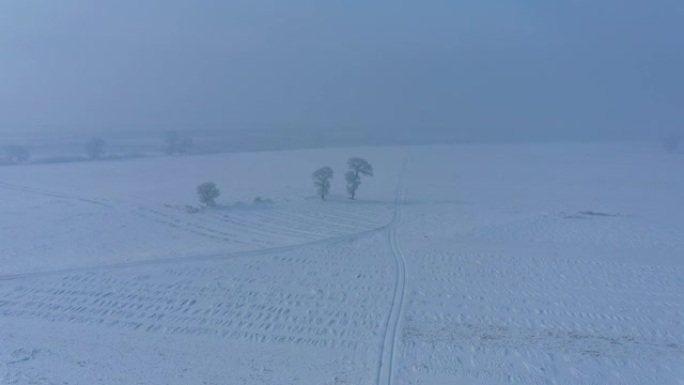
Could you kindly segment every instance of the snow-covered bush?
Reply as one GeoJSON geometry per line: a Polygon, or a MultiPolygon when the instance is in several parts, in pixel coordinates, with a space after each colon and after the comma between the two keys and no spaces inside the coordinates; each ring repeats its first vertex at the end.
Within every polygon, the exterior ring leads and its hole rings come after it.
{"type": "Polygon", "coordinates": [[[165,141],[164,152],[168,155],[182,155],[186,153],[193,144],[193,140],[188,137],[184,137],[177,131],[171,131],[166,134],[165,141]]]}
{"type": "Polygon", "coordinates": [[[17,145],[11,145],[7,146],[5,150],[7,158],[11,161],[17,163],[27,162],[30,158],[30,154],[27,148],[23,146],[17,145]]]}
{"type": "Polygon", "coordinates": [[[665,150],[669,153],[673,153],[677,151],[679,148],[684,137],[681,133],[673,133],[666,138],[663,145],[665,150]]]}
{"type": "Polygon", "coordinates": [[[197,191],[199,198],[200,202],[210,207],[214,207],[216,204],[215,200],[220,195],[220,191],[214,182],[204,182],[197,187],[197,191]]]}
{"type": "Polygon", "coordinates": [[[368,176],[373,176],[373,169],[372,165],[364,159],[356,157],[349,159],[347,163],[349,168],[345,175],[345,179],[347,183],[347,191],[351,200],[355,199],[356,194],[357,190],[361,183],[361,175],[368,176]]]}
{"type": "Polygon", "coordinates": [[[104,139],[97,137],[96,138],[92,138],[86,142],[85,149],[88,156],[92,159],[97,159],[101,157],[104,153],[106,142],[104,139]]]}
{"type": "Polygon", "coordinates": [[[325,200],[325,196],[329,194],[331,184],[330,180],[333,178],[334,174],[333,169],[327,166],[319,169],[314,172],[312,176],[313,176],[314,186],[316,187],[317,193],[321,198],[323,200],[325,200]]]}

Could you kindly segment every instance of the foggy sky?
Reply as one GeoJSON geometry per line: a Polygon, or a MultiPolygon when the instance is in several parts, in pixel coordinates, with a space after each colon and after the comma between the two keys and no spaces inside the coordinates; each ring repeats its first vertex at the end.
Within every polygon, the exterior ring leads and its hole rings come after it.
{"type": "Polygon", "coordinates": [[[0,134],[33,130],[77,130],[262,129],[296,131],[366,130],[409,133],[451,130],[482,138],[648,137],[684,127],[684,3],[680,0],[517,0],[368,1],[238,0],[5,0],[0,3],[0,134]]]}

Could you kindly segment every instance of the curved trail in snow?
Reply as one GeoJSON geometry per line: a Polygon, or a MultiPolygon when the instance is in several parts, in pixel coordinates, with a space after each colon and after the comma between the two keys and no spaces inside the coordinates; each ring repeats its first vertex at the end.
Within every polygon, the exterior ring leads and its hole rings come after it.
{"type": "MultiPolygon", "coordinates": [[[[93,272],[130,268],[140,266],[152,266],[186,262],[221,260],[227,260],[245,257],[257,257],[298,250],[313,246],[329,245],[354,239],[386,232],[389,247],[396,270],[391,307],[384,324],[380,349],[380,353],[377,363],[377,384],[388,385],[392,384],[395,376],[396,357],[401,335],[401,323],[406,294],[406,287],[407,275],[405,259],[398,241],[397,230],[403,219],[403,212],[406,160],[405,158],[396,189],[394,203],[394,214],[389,222],[381,226],[362,231],[311,241],[282,246],[272,247],[236,252],[224,252],[208,254],[200,254],[166,258],[157,258],[146,260],[64,268],[45,271],[0,275],[0,282],[62,275],[74,273],[93,272]]],[[[28,193],[44,195],[59,198],[74,199],[88,203],[108,206],[108,202],[102,202],[77,196],[21,186],[0,183],[0,188],[13,189],[28,193]]]]}
{"type": "MultiPolygon", "coordinates": [[[[381,352],[377,366],[377,384],[390,385],[393,379],[396,350],[399,339],[401,318],[405,300],[407,272],[405,260],[397,239],[397,229],[403,218],[404,182],[404,175],[407,162],[405,158],[395,195],[393,220],[382,226],[367,230],[313,241],[282,246],[237,252],[228,252],[167,258],[159,258],[146,260],[67,268],[36,272],[0,275],[0,281],[8,281],[82,272],[121,269],[139,266],[148,266],[184,262],[218,260],[225,260],[246,257],[254,257],[292,251],[308,247],[330,244],[387,231],[388,241],[396,269],[396,275],[391,308],[386,320],[381,348],[381,352]]],[[[24,192],[51,196],[59,198],[76,199],[84,202],[108,206],[107,203],[72,195],[50,192],[43,190],[2,183],[0,187],[19,190],[24,192]]]]}
{"type": "MultiPolygon", "coordinates": [[[[232,252],[219,252],[199,254],[186,254],[181,256],[161,258],[155,258],[144,260],[70,267],[41,271],[0,275],[0,281],[6,281],[80,272],[120,269],[138,266],[147,266],[183,262],[231,259],[245,257],[254,257],[276,253],[293,251],[299,249],[345,241],[382,232],[390,227],[394,221],[394,217],[390,222],[380,226],[360,231],[337,235],[309,241],[270,247],[265,247],[248,250],[232,252]]],[[[115,208],[109,201],[92,199],[80,196],[31,187],[0,182],[0,188],[49,197],[73,200],[91,204],[115,208]]]]}
{"type": "Polygon", "coordinates": [[[112,204],[106,201],[87,198],[71,194],[67,194],[59,192],[51,191],[44,189],[27,186],[12,184],[4,182],[0,182],[0,187],[7,190],[16,191],[21,193],[32,194],[53,198],[73,200],[84,203],[113,208],[112,204]]]}
{"type": "Polygon", "coordinates": [[[163,258],[108,264],[77,267],[37,272],[0,275],[0,281],[4,281],[22,279],[79,272],[119,269],[140,266],[147,266],[181,262],[217,260],[224,260],[245,257],[253,257],[297,250],[303,248],[339,242],[373,234],[384,231],[393,224],[389,224],[376,228],[360,232],[308,242],[282,246],[237,252],[228,252],[167,258],[163,258]]]}
{"type": "MultiPolygon", "coordinates": [[[[378,368],[377,385],[388,385],[392,383],[394,371],[395,352],[399,337],[400,326],[406,290],[406,280],[407,276],[405,259],[397,240],[397,229],[402,220],[403,216],[404,182],[404,172],[403,170],[397,190],[395,204],[395,214],[393,220],[388,226],[388,239],[391,251],[396,267],[396,277],[392,303],[386,323],[378,368]]],[[[406,160],[402,168],[405,169],[406,160]]]]}

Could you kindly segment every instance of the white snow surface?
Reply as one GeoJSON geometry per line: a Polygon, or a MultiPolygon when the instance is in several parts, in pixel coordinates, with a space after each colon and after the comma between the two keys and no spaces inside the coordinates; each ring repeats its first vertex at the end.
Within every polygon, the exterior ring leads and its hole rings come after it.
{"type": "Polygon", "coordinates": [[[663,153],[651,144],[471,144],[463,145],[331,149],[144,158],[122,161],[0,167],[0,384],[437,384],[684,384],[684,155],[663,153]],[[376,176],[363,179],[356,202],[345,198],[343,180],[346,159],[356,155],[370,160],[376,176]],[[332,195],[325,202],[316,197],[310,173],[326,164],[336,169],[332,195]],[[195,186],[212,180],[222,189],[218,207],[194,212],[186,206],[198,207],[195,186]]]}

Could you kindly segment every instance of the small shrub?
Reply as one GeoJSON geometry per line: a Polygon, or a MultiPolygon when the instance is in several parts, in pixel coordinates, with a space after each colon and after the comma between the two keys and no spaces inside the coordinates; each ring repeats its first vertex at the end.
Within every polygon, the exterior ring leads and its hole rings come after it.
{"type": "Polygon", "coordinates": [[[30,154],[27,148],[23,146],[15,145],[10,146],[6,147],[6,155],[9,160],[15,163],[22,163],[28,161],[30,158],[30,154]]]}
{"type": "Polygon", "coordinates": [[[215,200],[220,196],[220,191],[214,182],[206,182],[201,184],[197,187],[197,191],[199,198],[200,202],[210,207],[214,207],[216,204],[215,200]]]}
{"type": "Polygon", "coordinates": [[[101,138],[92,138],[86,143],[85,148],[87,154],[90,159],[98,159],[103,155],[105,151],[106,141],[101,138]]]}
{"type": "Polygon", "coordinates": [[[166,134],[165,141],[164,152],[168,155],[181,155],[186,154],[189,149],[193,144],[193,140],[188,137],[184,137],[177,131],[171,131],[166,134]]]}
{"type": "Polygon", "coordinates": [[[350,199],[355,200],[357,190],[361,183],[361,175],[369,176],[373,177],[373,169],[372,165],[364,159],[356,157],[354,158],[350,158],[347,162],[349,169],[345,175],[345,179],[347,183],[347,191],[349,195],[350,199]]]}
{"type": "Polygon", "coordinates": [[[316,186],[317,194],[322,198],[320,199],[325,200],[326,195],[329,193],[331,184],[330,180],[333,178],[334,174],[332,168],[326,166],[319,169],[315,171],[312,175],[315,188],[316,186]]]}
{"type": "Polygon", "coordinates": [[[673,153],[677,151],[679,148],[681,144],[684,137],[681,133],[673,133],[666,138],[663,145],[664,149],[669,153],[673,153]]]}

